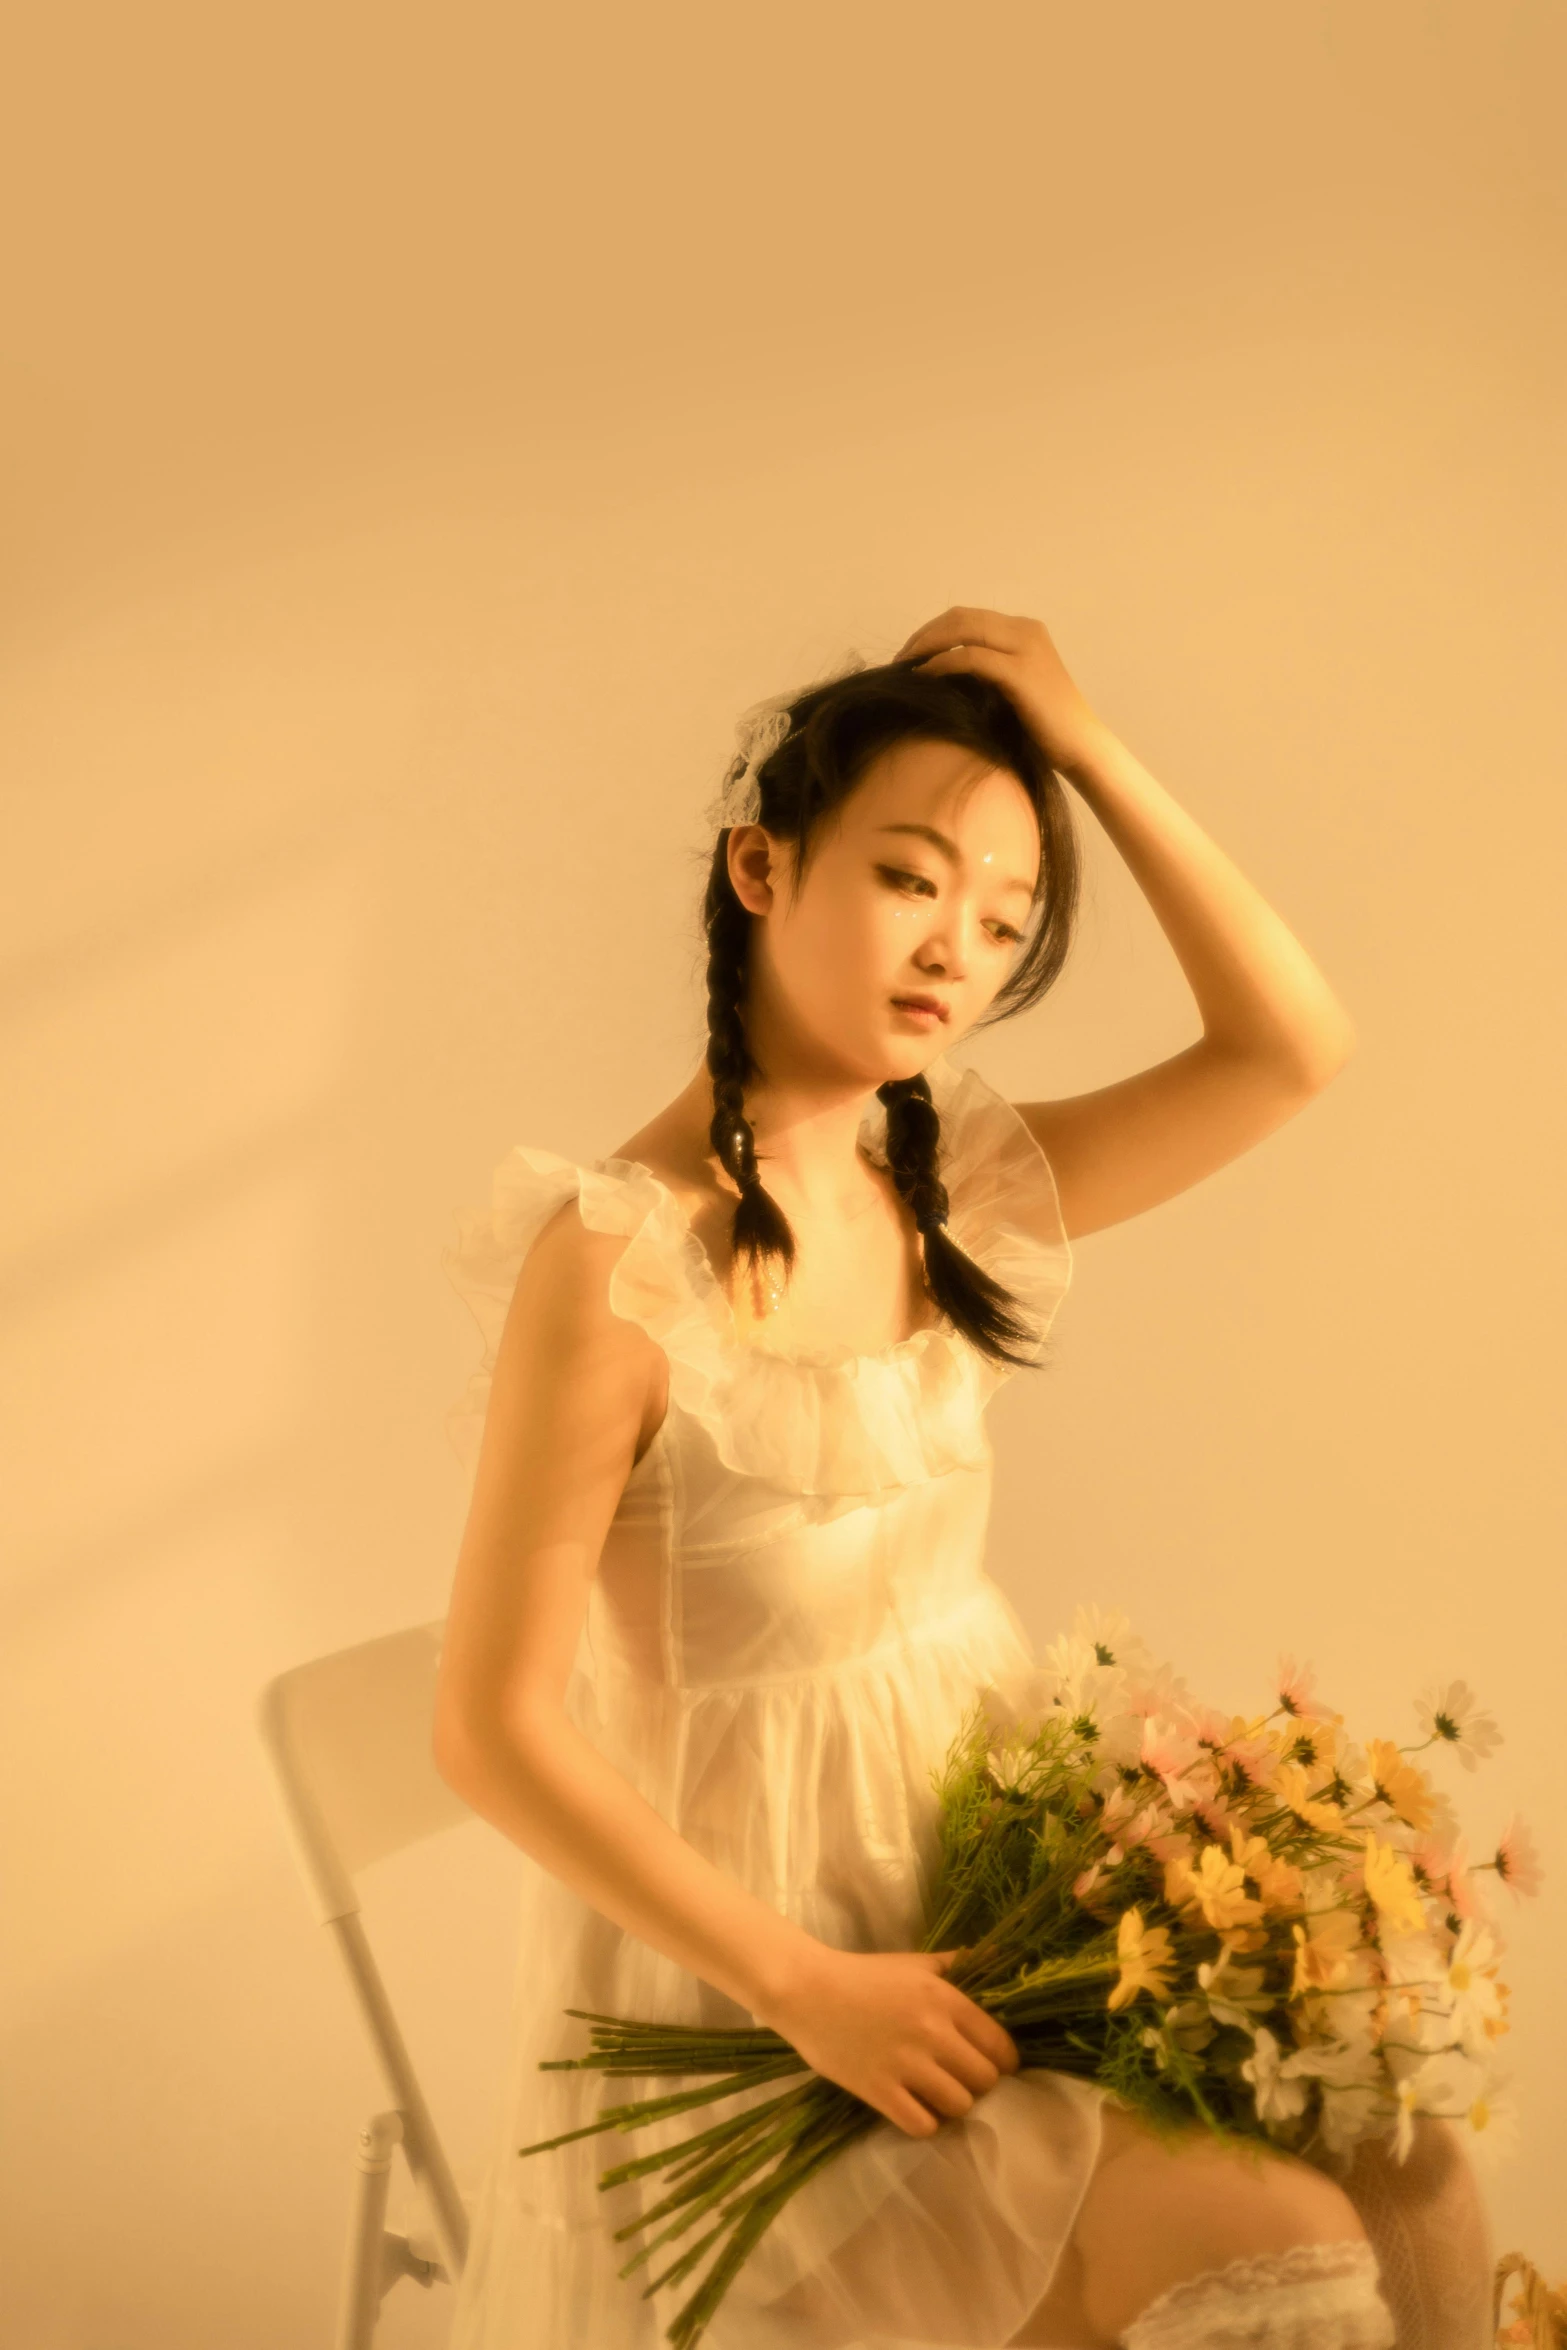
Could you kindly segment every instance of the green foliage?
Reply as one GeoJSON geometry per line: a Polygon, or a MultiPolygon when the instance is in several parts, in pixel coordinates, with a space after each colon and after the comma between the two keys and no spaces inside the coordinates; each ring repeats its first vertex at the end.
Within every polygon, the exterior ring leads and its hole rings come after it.
{"type": "Polygon", "coordinates": [[[940,1857],[929,1902],[929,1926],[920,1947],[930,1950],[979,1944],[1011,1913],[1026,1909],[1030,1941],[1070,1949],[1097,1930],[1071,1894],[1073,1883],[1100,1844],[1098,1805],[1086,1743],[1073,1724],[1047,1715],[1029,1738],[1015,1737],[1005,1749],[1009,1774],[1005,1783],[991,1766],[992,1728],[981,1699],[971,1710],[932,1784],[940,1802],[940,1857]]]}

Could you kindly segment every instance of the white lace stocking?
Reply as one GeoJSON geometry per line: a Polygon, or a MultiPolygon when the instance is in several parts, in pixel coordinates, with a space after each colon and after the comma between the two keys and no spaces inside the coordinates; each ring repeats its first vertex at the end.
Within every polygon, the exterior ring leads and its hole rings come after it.
{"type": "Polygon", "coordinates": [[[1130,2323],[1121,2338],[1126,2350],[1394,2350],[1394,2321],[1378,2289],[1376,2257],[1367,2241],[1352,2239],[1295,2245],[1277,2254],[1245,2257],[1182,2282],[1162,2293],[1130,2323]]]}
{"type": "Polygon", "coordinates": [[[1354,2166],[1341,2181],[1377,2255],[1382,2289],[1396,2320],[1396,2350],[1485,2350],[1493,2342],[1494,2254],[1486,2209],[1461,2141],[1448,2122],[1424,2116],[1416,2125],[1412,2147],[1403,2165],[1395,2161],[1384,2140],[1367,2141],[1358,2149],[1354,2166]]]}

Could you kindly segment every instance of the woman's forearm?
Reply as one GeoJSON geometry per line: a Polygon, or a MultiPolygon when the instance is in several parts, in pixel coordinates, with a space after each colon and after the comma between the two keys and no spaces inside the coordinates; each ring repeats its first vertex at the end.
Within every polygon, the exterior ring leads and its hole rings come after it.
{"type": "Polygon", "coordinates": [[[1333,1073],[1354,1046],[1351,1019],[1314,962],[1275,911],[1218,846],[1108,728],[1094,720],[1061,769],[1093,810],[1145,894],[1192,988],[1207,1037],[1222,1047],[1279,1061],[1314,1082],[1333,1073]]]}
{"type": "Polygon", "coordinates": [[[565,1715],[553,1713],[505,1736],[443,1749],[437,1760],[442,1774],[471,1807],[601,1913],[765,2021],[783,1992],[795,1986],[823,1945],[694,1850],[565,1715]]]}

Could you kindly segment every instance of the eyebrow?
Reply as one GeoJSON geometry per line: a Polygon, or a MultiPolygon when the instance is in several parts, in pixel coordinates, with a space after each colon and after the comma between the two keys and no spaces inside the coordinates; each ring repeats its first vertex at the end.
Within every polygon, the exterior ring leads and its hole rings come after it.
{"type": "MultiPolygon", "coordinates": [[[[924,839],[936,848],[955,868],[962,862],[961,853],[955,841],[935,827],[917,822],[886,824],[876,829],[880,832],[911,835],[924,839]]],[[[1034,893],[1034,886],[1014,875],[999,883],[1002,888],[1018,892],[1032,900],[1034,893]]]]}

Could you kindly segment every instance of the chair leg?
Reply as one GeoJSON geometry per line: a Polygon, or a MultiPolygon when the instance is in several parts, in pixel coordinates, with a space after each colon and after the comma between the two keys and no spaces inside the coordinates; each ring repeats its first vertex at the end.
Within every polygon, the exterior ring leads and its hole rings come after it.
{"type": "Polygon", "coordinates": [[[401,2116],[393,2111],[373,2115],[360,2132],[356,2153],[355,2191],[340,2299],[334,2350],[371,2350],[385,2283],[383,2242],[391,2163],[402,2134],[401,2116]]]}

